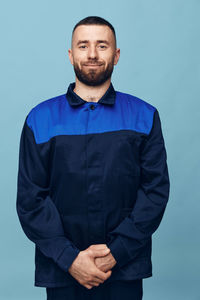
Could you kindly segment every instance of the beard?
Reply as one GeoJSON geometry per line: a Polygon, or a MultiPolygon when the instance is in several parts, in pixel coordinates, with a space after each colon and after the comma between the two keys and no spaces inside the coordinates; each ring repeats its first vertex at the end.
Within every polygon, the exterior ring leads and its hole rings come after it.
{"type": "MultiPolygon", "coordinates": [[[[110,80],[114,67],[114,59],[108,64],[106,69],[101,70],[102,66],[95,68],[95,69],[83,66],[83,67],[81,70],[78,65],[78,64],[74,62],[74,65],[73,65],[75,73],[79,81],[89,86],[98,86],[102,84],[108,80],[109,78],[110,80]]],[[[87,63],[90,64],[88,63],[94,64],[98,64],[98,61],[91,61],[87,63]]]]}

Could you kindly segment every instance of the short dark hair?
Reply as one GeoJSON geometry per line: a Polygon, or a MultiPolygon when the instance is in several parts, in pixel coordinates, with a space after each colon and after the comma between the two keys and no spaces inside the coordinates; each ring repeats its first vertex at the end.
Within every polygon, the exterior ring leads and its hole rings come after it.
{"type": "Polygon", "coordinates": [[[106,20],[103,18],[96,16],[89,16],[79,21],[74,27],[72,33],[72,37],[73,39],[73,35],[76,28],[81,25],[105,25],[109,27],[112,31],[114,36],[116,48],[117,46],[116,35],[115,30],[111,23],[106,20]]]}

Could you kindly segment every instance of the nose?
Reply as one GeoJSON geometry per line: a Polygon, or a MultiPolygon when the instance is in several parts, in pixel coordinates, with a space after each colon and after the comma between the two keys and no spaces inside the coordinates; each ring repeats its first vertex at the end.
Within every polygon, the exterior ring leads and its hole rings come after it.
{"type": "Polygon", "coordinates": [[[88,49],[88,58],[93,59],[97,58],[98,57],[98,53],[95,46],[90,46],[88,49]]]}

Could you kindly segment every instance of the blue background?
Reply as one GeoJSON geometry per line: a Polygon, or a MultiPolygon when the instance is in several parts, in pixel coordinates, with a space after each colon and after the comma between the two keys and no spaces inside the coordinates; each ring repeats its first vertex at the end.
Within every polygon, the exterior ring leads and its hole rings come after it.
{"type": "Polygon", "coordinates": [[[0,298],[4,300],[46,299],[45,288],[34,288],[34,245],[24,234],[20,226],[15,208],[18,160],[19,140],[23,123],[27,114],[33,106],[49,98],[65,93],[69,84],[75,80],[74,72],[69,60],[67,51],[70,47],[72,29],[77,22],[90,15],[100,16],[110,21],[116,30],[118,46],[121,50],[121,55],[118,63],[114,69],[112,80],[115,89],[135,95],[157,107],[159,111],[166,145],[171,186],[170,197],[166,211],[160,226],[153,236],[153,277],[144,280],[144,300],[200,300],[200,223],[199,219],[200,199],[199,191],[200,171],[200,125],[200,63],[199,59],[200,47],[199,33],[200,29],[200,0],[189,0],[156,0],[92,1],[88,0],[72,2],[62,0],[58,1],[2,1],[0,22],[1,38],[1,67],[0,71],[1,81],[0,101],[1,165],[1,210],[0,227],[1,233],[0,260],[0,298]]]}

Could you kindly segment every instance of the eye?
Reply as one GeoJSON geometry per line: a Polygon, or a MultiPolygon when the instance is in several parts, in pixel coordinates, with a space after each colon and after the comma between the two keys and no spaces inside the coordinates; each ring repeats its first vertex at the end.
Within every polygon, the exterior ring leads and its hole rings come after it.
{"type": "Polygon", "coordinates": [[[108,48],[106,46],[102,45],[100,45],[100,48],[108,48]]]}
{"type": "Polygon", "coordinates": [[[83,48],[83,49],[87,46],[83,45],[78,48],[83,48]]]}

